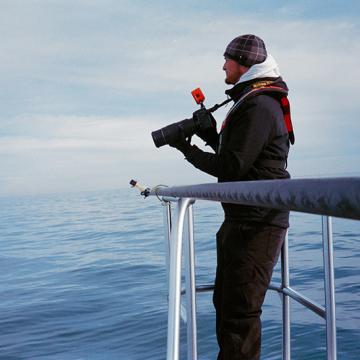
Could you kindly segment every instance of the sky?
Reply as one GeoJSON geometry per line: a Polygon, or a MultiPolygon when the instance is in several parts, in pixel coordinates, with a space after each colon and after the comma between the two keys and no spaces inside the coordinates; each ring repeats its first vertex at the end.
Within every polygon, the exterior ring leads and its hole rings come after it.
{"type": "MultiPolygon", "coordinates": [[[[0,196],[101,190],[125,188],[133,178],[150,187],[160,184],[177,185],[216,182],[214,178],[192,167],[178,151],[167,146],[158,149],[153,144],[151,132],[171,123],[187,118],[198,108],[189,92],[200,86],[206,96],[205,105],[210,106],[226,99],[224,92],[229,86],[224,83],[223,56],[226,45],[237,35],[252,33],[264,39],[268,50],[278,62],[282,76],[288,85],[296,143],[291,149],[288,168],[294,178],[326,176],[360,176],[360,105],[358,91],[360,80],[359,62],[360,54],[360,1],[303,1],[214,1],[79,0],[0,0],[0,196]]],[[[219,110],[214,114],[219,126],[229,108],[219,110]]],[[[193,140],[202,148],[201,141],[193,140]]]]}

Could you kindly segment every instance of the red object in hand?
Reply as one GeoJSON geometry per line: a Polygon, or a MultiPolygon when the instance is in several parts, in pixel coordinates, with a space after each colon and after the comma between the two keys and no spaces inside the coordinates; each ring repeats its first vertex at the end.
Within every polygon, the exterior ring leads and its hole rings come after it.
{"type": "Polygon", "coordinates": [[[197,88],[192,91],[191,92],[191,93],[197,104],[202,104],[204,102],[205,98],[205,97],[200,88],[197,88]]]}

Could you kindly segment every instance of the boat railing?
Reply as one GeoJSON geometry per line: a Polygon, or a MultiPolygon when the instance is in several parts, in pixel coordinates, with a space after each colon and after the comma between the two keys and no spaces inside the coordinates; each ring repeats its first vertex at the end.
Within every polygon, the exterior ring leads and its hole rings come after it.
{"type": "Polygon", "coordinates": [[[291,360],[290,335],[290,297],[326,320],[326,352],[328,360],[337,360],[335,304],[335,293],[332,228],[332,217],[337,217],[360,220],[360,177],[337,178],[274,180],[206,184],[172,187],[159,187],[150,191],[149,195],[155,195],[161,199],[164,206],[165,237],[167,246],[166,259],[169,300],[167,343],[167,360],[179,360],[180,352],[180,323],[182,318],[187,322],[187,359],[197,360],[196,292],[214,289],[212,285],[195,285],[195,269],[193,207],[195,200],[205,200],[289,210],[294,211],[322,215],[322,243],[324,274],[325,308],[293,289],[290,284],[288,237],[286,237],[281,253],[281,284],[271,283],[269,289],[276,291],[282,296],[282,359],[291,360]],[[185,288],[182,290],[182,250],[184,255],[185,288]],[[186,310],[181,303],[182,293],[186,298],[186,310]],[[173,213],[171,204],[176,204],[177,210],[173,213]]]}

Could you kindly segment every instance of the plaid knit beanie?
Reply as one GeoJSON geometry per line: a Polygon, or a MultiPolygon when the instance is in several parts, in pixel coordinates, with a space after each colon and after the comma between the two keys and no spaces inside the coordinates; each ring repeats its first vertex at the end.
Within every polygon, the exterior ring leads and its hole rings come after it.
{"type": "Polygon", "coordinates": [[[254,35],[248,34],[237,37],[230,42],[225,50],[224,57],[237,61],[239,64],[247,67],[264,62],[267,57],[267,53],[264,41],[260,38],[254,35]]]}

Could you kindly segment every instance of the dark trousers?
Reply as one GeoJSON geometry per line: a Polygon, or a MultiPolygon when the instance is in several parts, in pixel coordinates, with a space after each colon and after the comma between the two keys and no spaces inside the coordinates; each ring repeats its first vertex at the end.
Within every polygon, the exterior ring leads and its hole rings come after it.
{"type": "Polygon", "coordinates": [[[241,223],[230,221],[224,221],[217,234],[217,268],[213,300],[216,311],[216,326],[217,338],[220,350],[217,360],[255,360],[260,359],[261,339],[261,309],[267,289],[269,285],[274,267],[278,259],[287,229],[255,222],[241,223]]]}

